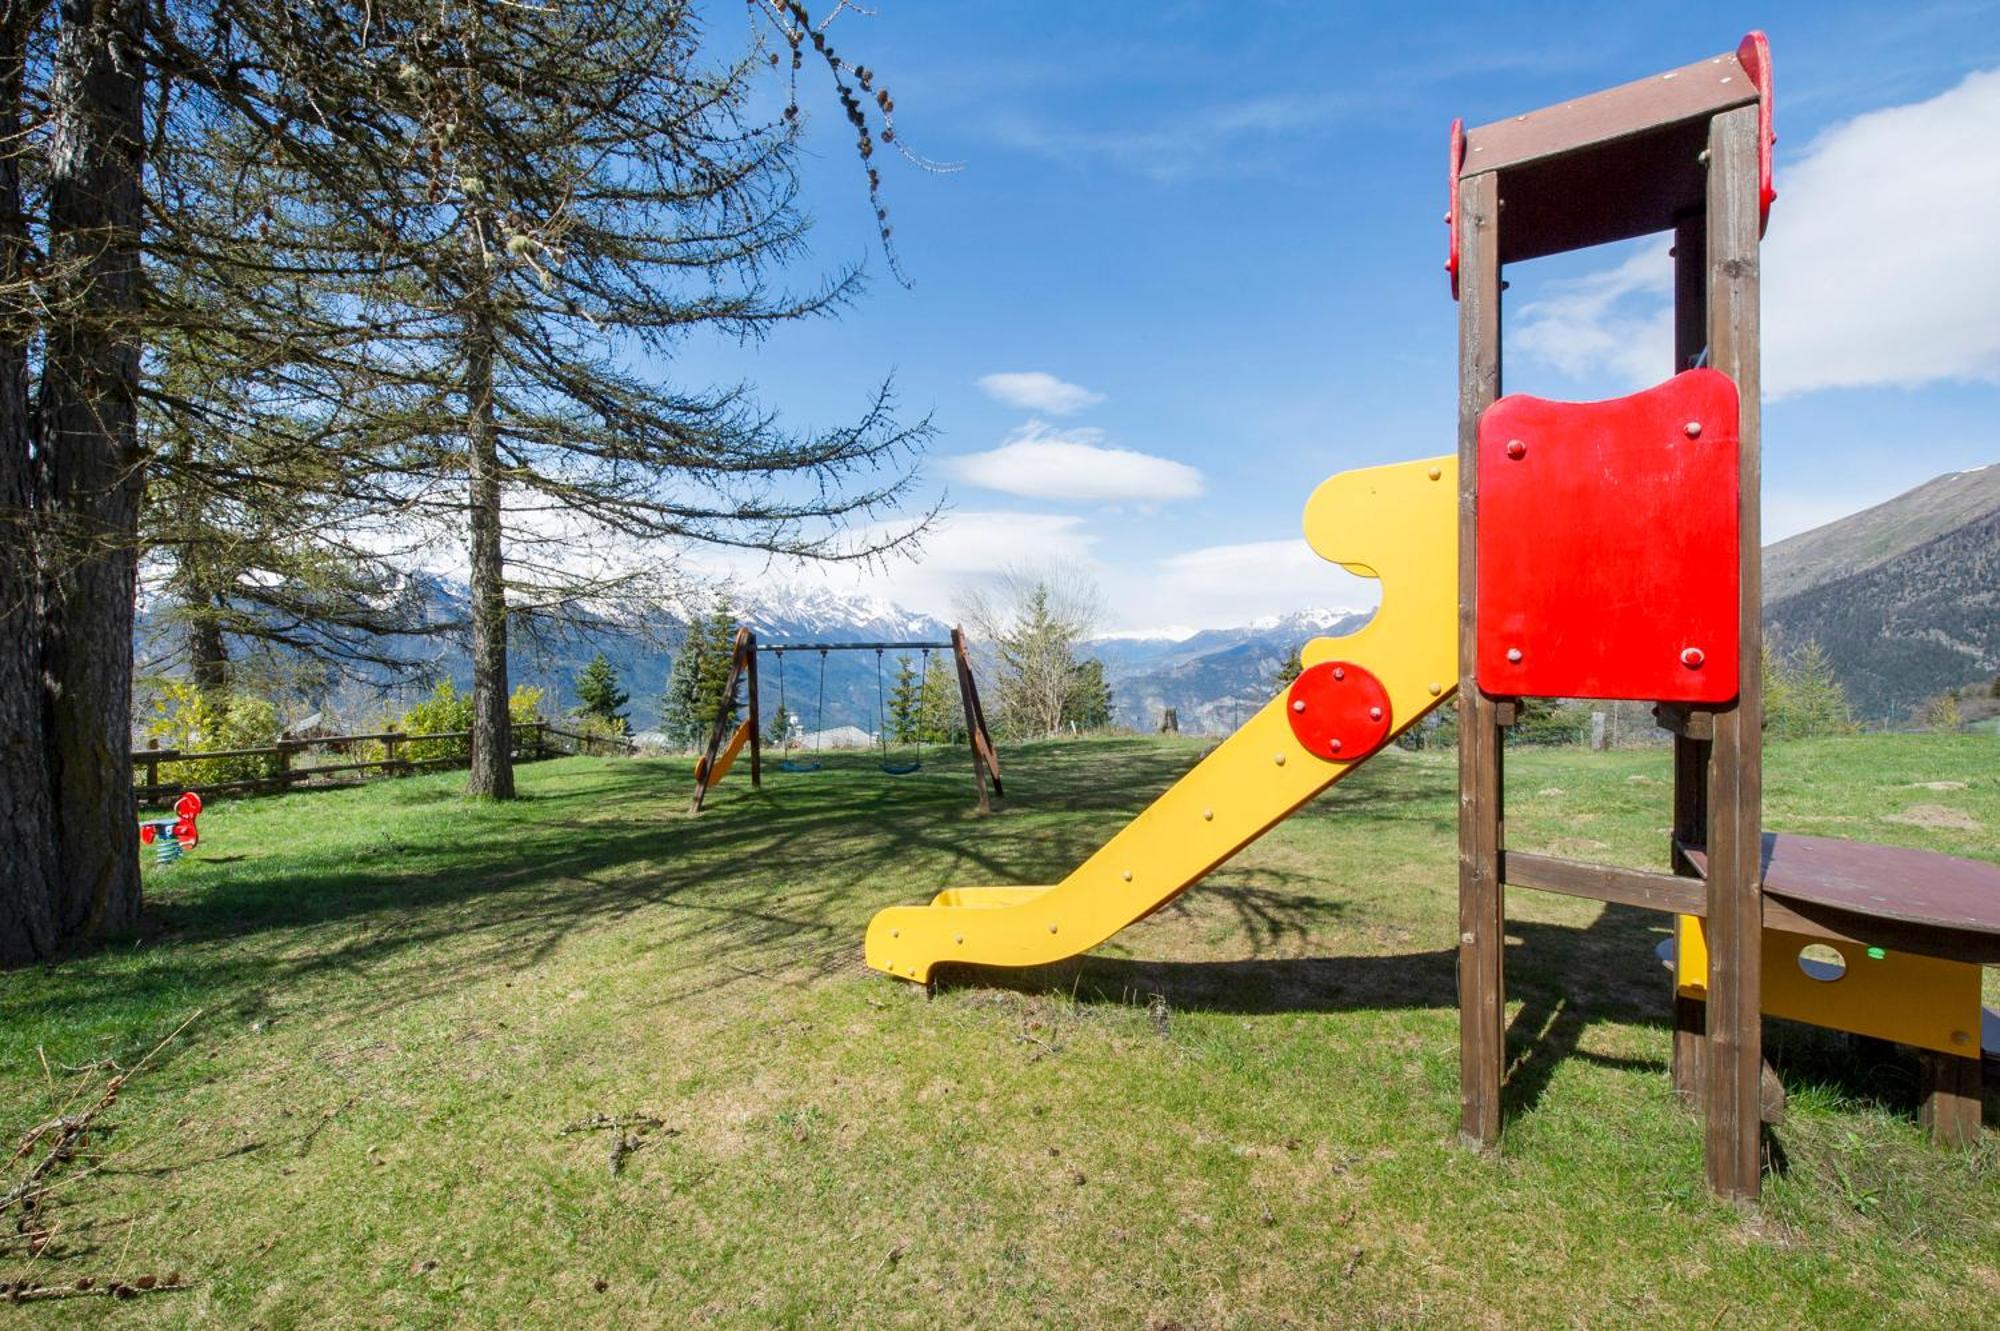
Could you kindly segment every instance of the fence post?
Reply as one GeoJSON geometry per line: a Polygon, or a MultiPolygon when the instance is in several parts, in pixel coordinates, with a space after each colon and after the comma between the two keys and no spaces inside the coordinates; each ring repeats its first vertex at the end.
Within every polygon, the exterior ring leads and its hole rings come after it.
{"type": "Polygon", "coordinates": [[[292,742],[280,736],[273,747],[274,769],[271,778],[278,790],[288,789],[290,782],[290,759],[292,742]]]}
{"type": "Polygon", "coordinates": [[[401,738],[398,734],[395,725],[391,724],[384,736],[385,762],[384,767],[387,772],[393,775],[402,775],[406,774],[404,765],[398,757],[398,746],[401,738]]]}
{"type": "Polygon", "coordinates": [[[146,760],[148,796],[150,798],[159,785],[159,760],[155,753],[159,747],[159,740],[157,736],[148,737],[147,748],[151,752],[146,760]]]}

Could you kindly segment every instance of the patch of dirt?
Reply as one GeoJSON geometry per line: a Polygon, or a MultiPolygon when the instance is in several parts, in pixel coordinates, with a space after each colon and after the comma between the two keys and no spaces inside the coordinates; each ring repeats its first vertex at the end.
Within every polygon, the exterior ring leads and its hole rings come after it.
{"type": "Polygon", "coordinates": [[[1881,815],[1881,821],[1903,824],[1932,829],[1967,831],[1980,831],[1983,823],[1966,811],[1938,804],[1917,804],[1899,813],[1881,815]]]}
{"type": "Polygon", "coordinates": [[[1922,789],[1937,791],[1965,790],[1969,784],[1965,781],[1943,780],[1934,781],[1909,783],[1909,788],[1922,789]]]}

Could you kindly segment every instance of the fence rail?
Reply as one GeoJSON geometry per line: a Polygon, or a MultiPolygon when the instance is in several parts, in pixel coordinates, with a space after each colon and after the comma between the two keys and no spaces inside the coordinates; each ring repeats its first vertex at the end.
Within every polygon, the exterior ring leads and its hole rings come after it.
{"type": "MultiPolygon", "coordinates": [[[[218,750],[190,750],[157,747],[157,741],[130,753],[133,765],[144,772],[144,780],[135,780],[135,794],[143,804],[192,790],[204,795],[231,793],[271,793],[309,784],[313,788],[359,784],[355,780],[327,781],[329,775],[373,772],[375,778],[470,765],[471,731],[426,732],[391,731],[284,739],[270,745],[218,750]],[[161,767],[176,763],[267,758],[267,770],[256,776],[209,782],[161,782],[161,767]],[[297,763],[293,760],[319,750],[328,756],[345,757],[355,745],[382,745],[383,757],[357,761],[297,763]],[[417,758],[408,757],[406,745],[461,744],[459,752],[417,758]]],[[[555,756],[606,753],[632,754],[637,748],[630,740],[580,734],[543,722],[514,724],[512,753],[515,760],[535,760],[555,756]]]]}

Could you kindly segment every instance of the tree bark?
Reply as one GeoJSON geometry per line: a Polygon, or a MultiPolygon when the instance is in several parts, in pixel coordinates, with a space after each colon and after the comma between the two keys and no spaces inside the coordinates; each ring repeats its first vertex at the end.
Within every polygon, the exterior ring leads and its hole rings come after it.
{"type": "MultiPolygon", "coordinates": [[[[469,542],[473,672],[473,708],[468,796],[497,799],[514,799],[507,651],[507,623],[502,542],[501,483],[494,389],[494,329],[481,287],[468,320],[466,358],[469,542]]],[[[477,282],[483,282],[483,239],[475,228],[473,262],[477,282]]]]}
{"type": "MultiPolygon", "coordinates": [[[[172,519],[171,532],[180,545],[174,555],[174,574],[168,591],[183,617],[182,631],[189,679],[204,695],[222,694],[230,680],[228,648],[222,625],[227,575],[217,570],[211,542],[218,537],[202,521],[203,496],[192,485],[171,486],[166,514],[172,519]]],[[[184,437],[176,442],[171,461],[177,471],[192,471],[194,442],[184,437]]]]}
{"type": "Polygon", "coordinates": [[[218,619],[215,599],[206,593],[199,593],[183,603],[183,611],[189,616],[186,627],[190,677],[195,686],[205,693],[213,694],[223,692],[227,686],[229,661],[226,642],[218,619]]]}
{"type": "Polygon", "coordinates": [[[37,7],[23,0],[7,0],[0,4],[0,966],[17,965],[48,957],[56,947],[55,901],[58,870],[52,822],[40,659],[42,642],[35,543],[37,538],[29,401],[28,339],[36,323],[23,265],[28,246],[20,157],[27,45],[37,7]]]}
{"type": "Polygon", "coordinates": [[[59,938],[92,938],[136,924],[141,900],[129,751],[137,521],[143,474],[135,422],[141,327],[139,255],[143,73],[138,52],[142,10],[139,0],[62,0],[50,91],[48,266],[49,313],[40,401],[40,458],[46,470],[42,496],[56,539],[47,615],[46,669],[54,819],[61,872],[54,913],[59,938]]]}

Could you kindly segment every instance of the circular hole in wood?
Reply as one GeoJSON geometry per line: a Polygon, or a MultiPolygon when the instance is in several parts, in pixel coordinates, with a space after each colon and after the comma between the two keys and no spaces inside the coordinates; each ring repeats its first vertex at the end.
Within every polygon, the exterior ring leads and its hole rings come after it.
{"type": "Polygon", "coordinates": [[[1816,981],[1829,983],[1843,979],[1847,969],[1847,963],[1841,952],[1828,944],[1816,943],[1802,948],[1798,956],[1798,965],[1803,974],[1816,981]]]}

